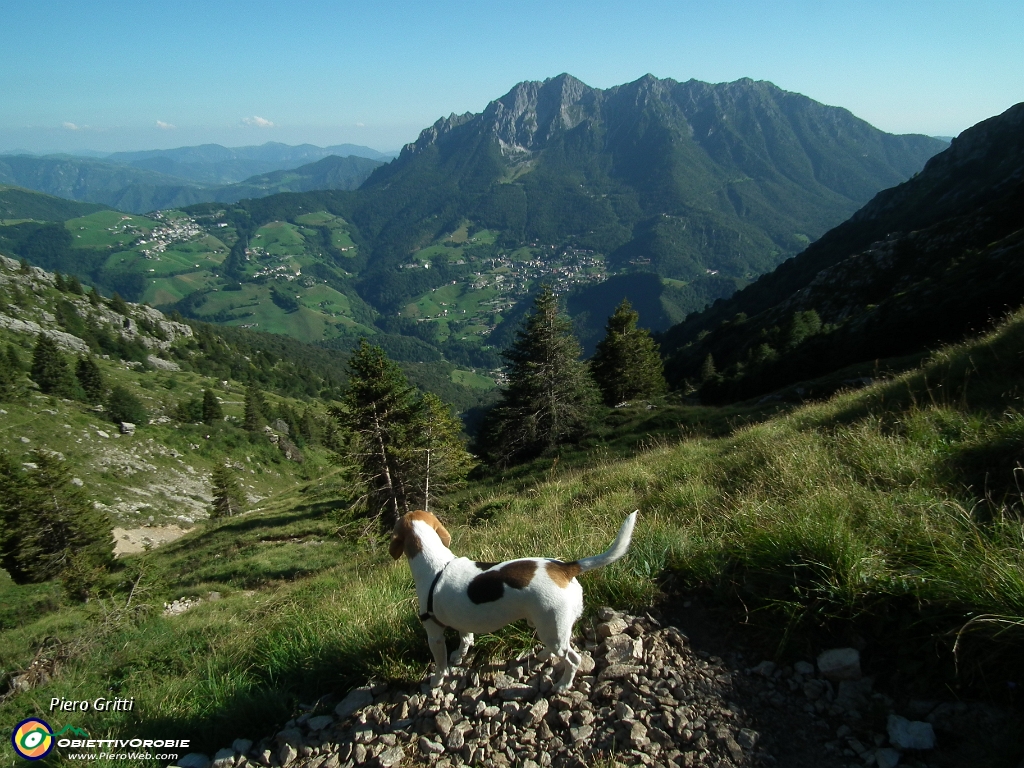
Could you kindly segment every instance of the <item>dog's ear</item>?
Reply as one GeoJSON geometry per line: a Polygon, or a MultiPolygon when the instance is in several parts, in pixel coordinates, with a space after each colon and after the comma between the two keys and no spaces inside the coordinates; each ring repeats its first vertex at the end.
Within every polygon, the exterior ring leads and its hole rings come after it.
{"type": "Polygon", "coordinates": [[[397,560],[403,555],[406,531],[406,526],[404,518],[397,521],[394,527],[389,547],[389,551],[392,557],[397,560]]]}
{"type": "Polygon", "coordinates": [[[450,547],[451,541],[451,535],[438,520],[435,529],[442,543],[446,548],[450,547]]]}

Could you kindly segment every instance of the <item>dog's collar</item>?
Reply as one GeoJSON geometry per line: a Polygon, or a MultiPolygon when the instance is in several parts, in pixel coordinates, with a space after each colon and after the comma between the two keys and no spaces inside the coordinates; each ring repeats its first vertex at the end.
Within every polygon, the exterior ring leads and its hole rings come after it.
{"type": "Polygon", "coordinates": [[[428,593],[426,611],[420,614],[419,618],[421,622],[425,622],[431,620],[441,627],[446,629],[446,626],[437,619],[433,612],[433,602],[435,589],[440,579],[452,561],[451,559],[434,578],[430,586],[428,593]]]}

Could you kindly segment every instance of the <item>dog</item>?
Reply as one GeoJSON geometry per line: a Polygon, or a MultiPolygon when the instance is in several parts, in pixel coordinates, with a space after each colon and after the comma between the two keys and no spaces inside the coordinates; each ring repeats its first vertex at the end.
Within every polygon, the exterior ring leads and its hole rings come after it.
{"type": "Polygon", "coordinates": [[[625,555],[629,547],[638,511],[627,516],[610,548],[604,553],[568,563],[546,558],[525,558],[496,563],[483,563],[456,556],[450,551],[451,536],[437,518],[429,512],[413,511],[399,519],[393,529],[389,550],[395,561],[406,555],[416,586],[421,619],[426,629],[436,668],[430,682],[432,689],[441,684],[449,668],[444,630],[447,626],[460,632],[460,645],[450,656],[451,665],[459,665],[474,642],[474,634],[492,632],[514,621],[525,618],[536,631],[548,654],[564,661],[564,673],[554,690],[563,692],[572,685],[581,657],[571,644],[572,627],[583,611],[583,590],[576,578],[581,573],[611,564],[625,555]]]}

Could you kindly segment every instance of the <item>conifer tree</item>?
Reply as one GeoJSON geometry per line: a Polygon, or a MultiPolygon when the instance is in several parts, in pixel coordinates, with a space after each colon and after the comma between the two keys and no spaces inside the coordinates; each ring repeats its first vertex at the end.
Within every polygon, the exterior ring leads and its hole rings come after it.
{"type": "Polygon", "coordinates": [[[33,469],[25,471],[7,454],[0,454],[0,564],[17,584],[34,583],[58,577],[73,566],[79,577],[111,564],[113,547],[110,522],[106,515],[95,509],[82,490],[74,485],[62,460],[50,451],[35,451],[32,456],[33,469]]]}
{"type": "Polygon", "coordinates": [[[64,278],[60,272],[54,272],[54,287],[58,290],[62,292],[66,292],[68,288],[67,284],[64,278]]]}
{"type": "Polygon", "coordinates": [[[76,365],[75,374],[79,384],[84,392],[88,403],[102,403],[105,393],[105,384],[100,369],[91,356],[81,356],[76,365]]]}
{"type": "Polygon", "coordinates": [[[241,512],[243,495],[240,487],[235,477],[234,470],[222,464],[218,464],[213,470],[212,474],[213,496],[213,502],[211,510],[211,518],[231,517],[241,512]]]}
{"type": "Polygon", "coordinates": [[[247,386],[244,397],[244,407],[243,426],[247,431],[256,432],[260,430],[264,423],[264,414],[266,407],[263,392],[255,382],[251,381],[247,386]]]}
{"type": "Polygon", "coordinates": [[[146,424],[148,420],[148,415],[141,400],[125,387],[117,384],[111,389],[107,399],[106,407],[109,416],[114,423],[126,422],[134,424],[146,424]]]}
{"type": "Polygon", "coordinates": [[[702,364],[700,372],[700,382],[705,383],[713,379],[717,374],[715,363],[712,355],[709,352],[702,364]]]}
{"type": "Polygon", "coordinates": [[[110,309],[125,316],[129,315],[129,309],[126,303],[119,293],[115,292],[114,293],[110,300],[109,305],[110,309]]]}
{"type": "Polygon", "coordinates": [[[69,398],[74,392],[74,384],[69,366],[57,345],[48,335],[41,333],[38,337],[33,353],[33,358],[30,374],[31,379],[37,384],[43,394],[51,394],[69,398]]]}
{"type": "Polygon", "coordinates": [[[409,490],[412,479],[408,474],[409,429],[417,412],[417,399],[402,370],[382,350],[363,339],[348,362],[349,388],[343,399],[344,409],[334,409],[332,413],[352,434],[355,457],[361,478],[367,489],[366,502],[372,516],[380,516],[385,530],[393,525],[401,515],[410,510],[409,490]]]}
{"type": "Polygon", "coordinates": [[[101,298],[95,286],[93,286],[88,294],[88,298],[91,306],[95,307],[99,306],[101,302],[101,298]]]}
{"type": "Polygon", "coordinates": [[[84,294],[84,290],[78,277],[74,275],[71,275],[67,283],[67,288],[70,293],[80,296],[84,294]]]}
{"type": "Polygon", "coordinates": [[[213,391],[209,389],[204,389],[202,403],[202,421],[207,424],[212,424],[223,417],[223,410],[219,401],[213,391]]]}
{"type": "Polygon", "coordinates": [[[391,528],[400,515],[417,508],[429,509],[439,495],[462,481],[473,462],[460,435],[461,425],[448,406],[433,394],[418,395],[401,370],[381,349],[363,340],[349,362],[349,388],[343,399],[343,408],[332,409],[331,414],[350,435],[350,450],[366,492],[366,503],[371,516],[379,516],[384,527],[391,528]]]}
{"type": "Polygon", "coordinates": [[[466,450],[461,435],[462,423],[451,414],[449,406],[433,393],[425,393],[411,428],[413,460],[416,468],[414,481],[417,500],[422,497],[422,509],[430,511],[431,504],[436,497],[458,485],[464,480],[473,463],[473,458],[466,450]]]}
{"type": "Polygon", "coordinates": [[[484,425],[482,443],[489,455],[502,466],[531,458],[578,439],[590,424],[601,397],[584,363],[579,360],[582,348],[572,334],[570,320],[559,311],[557,299],[548,286],[543,286],[523,329],[517,332],[517,339],[512,348],[502,353],[507,363],[509,385],[502,391],[500,403],[489,412],[484,425]]]}
{"type": "Polygon", "coordinates": [[[663,394],[667,387],[658,346],[652,339],[648,330],[636,327],[639,315],[625,298],[610,318],[606,327],[606,336],[597,346],[596,352],[591,362],[591,371],[601,391],[605,404],[611,406],[635,398],[645,398],[663,394]]]}
{"type": "Polygon", "coordinates": [[[9,400],[15,397],[16,391],[16,387],[14,375],[7,366],[0,366],[0,400],[9,400]]]}

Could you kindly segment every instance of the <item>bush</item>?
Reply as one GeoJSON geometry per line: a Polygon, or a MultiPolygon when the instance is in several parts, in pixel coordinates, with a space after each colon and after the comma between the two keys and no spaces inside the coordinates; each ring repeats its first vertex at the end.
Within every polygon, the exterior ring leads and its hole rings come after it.
{"type": "Polygon", "coordinates": [[[107,406],[108,415],[114,423],[125,422],[136,424],[144,424],[148,422],[148,415],[140,399],[135,396],[125,387],[118,385],[112,388],[108,397],[107,406]]]}

